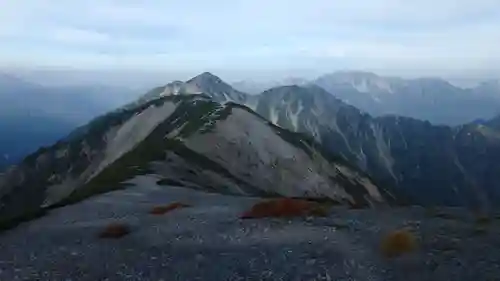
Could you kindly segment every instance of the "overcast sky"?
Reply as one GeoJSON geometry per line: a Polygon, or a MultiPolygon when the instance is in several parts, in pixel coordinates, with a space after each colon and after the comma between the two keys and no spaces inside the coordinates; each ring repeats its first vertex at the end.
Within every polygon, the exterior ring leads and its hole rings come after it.
{"type": "Polygon", "coordinates": [[[71,67],[79,69],[121,69],[196,72],[215,70],[238,73],[247,70],[284,71],[289,70],[311,70],[322,72],[340,69],[361,69],[400,72],[407,71],[421,75],[462,71],[500,71],[500,0],[421,0],[417,1],[377,0],[247,0],[210,0],[171,1],[93,0],[78,1],[58,0],[0,0],[0,64],[5,67],[71,67]]]}

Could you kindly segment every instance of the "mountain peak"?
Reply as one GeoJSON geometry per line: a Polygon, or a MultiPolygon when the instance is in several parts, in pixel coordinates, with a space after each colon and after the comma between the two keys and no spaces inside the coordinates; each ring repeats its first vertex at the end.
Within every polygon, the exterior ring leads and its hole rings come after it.
{"type": "Polygon", "coordinates": [[[202,85],[211,84],[219,84],[224,83],[222,79],[215,75],[209,72],[204,72],[200,74],[187,81],[187,83],[194,83],[202,85]]]}

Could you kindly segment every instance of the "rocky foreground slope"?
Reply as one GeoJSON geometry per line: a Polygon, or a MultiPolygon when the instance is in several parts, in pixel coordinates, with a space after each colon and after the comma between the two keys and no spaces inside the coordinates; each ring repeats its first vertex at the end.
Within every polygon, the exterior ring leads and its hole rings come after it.
{"type": "Polygon", "coordinates": [[[246,107],[233,103],[221,104],[204,95],[174,95],[170,94],[126,107],[102,116],[50,147],[40,149],[0,178],[0,217],[4,222],[31,214],[37,214],[41,210],[79,201],[95,194],[125,187],[122,182],[137,175],[146,174],[157,175],[162,182],[213,192],[246,195],[328,198],[342,203],[358,205],[371,205],[383,203],[387,194],[367,176],[352,166],[342,158],[323,152],[319,146],[308,137],[287,131],[275,126],[246,107]]]}
{"type": "Polygon", "coordinates": [[[386,281],[498,280],[500,273],[500,252],[494,249],[500,245],[500,223],[496,220],[479,226],[467,212],[457,209],[433,212],[417,207],[413,208],[352,210],[344,207],[333,207],[326,217],[269,218],[244,220],[239,217],[255,203],[263,200],[258,198],[212,194],[179,187],[156,185],[157,178],[140,176],[134,179],[129,189],[117,191],[94,197],[77,204],[51,211],[48,215],[0,235],[0,280],[37,280],[44,281],[65,280],[86,281],[105,280],[114,281],[205,280],[209,281],[232,280],[296,280],[325,281],[329,280],[386,281]],[[388,233],[401,228],[408,228],[417,238],[417,247],[413,252],[394,258],[385,257],[380,250],[380,240],[388,233]],[[119,239],[100,239],[97,234],[106,226],[117,221],[130,226],[130,233],[119,239]],[[149,215],[151,207],[182,201],[192,206],[160,215],[149,215]]]}

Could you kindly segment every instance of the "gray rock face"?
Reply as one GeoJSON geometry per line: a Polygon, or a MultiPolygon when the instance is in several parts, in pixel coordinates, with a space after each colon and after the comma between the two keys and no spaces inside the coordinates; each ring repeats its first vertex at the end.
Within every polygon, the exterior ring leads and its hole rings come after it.
{"type": "Polygon", "coordinates": [[[128,179],[143,174],[157,175],[162,181],[208,191],[244,195],[282,195],[295,197],[328,198],[350,204],[372,205],[385,202],[383,192],[365,174],[354,168],[344,159],[324,152],[311,138],[276,127],[246,107],[233,103],[221,104],[204,95],[168,95],[146,102],[120,109],[98,118],[52,146],[40,150],[6,172],[0,179],[0,217],[5,220],[22,216],[27,212],[75,202],[96,194],[124,187],[122,183],[128,179]]]}

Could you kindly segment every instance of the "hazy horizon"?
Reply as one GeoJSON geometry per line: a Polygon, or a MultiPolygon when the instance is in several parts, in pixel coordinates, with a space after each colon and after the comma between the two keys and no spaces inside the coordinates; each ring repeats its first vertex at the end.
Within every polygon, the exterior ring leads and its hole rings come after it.
{"type": "Polygon", "coordinates": [[[232,1],[224,0],[163,3],[148,1],[141,3],[111,0],[101,1],[92,0],[80,3],[56,0],[4,2],[0,6],[0,69],[11,71],[31,70],[100,73],[104,72],[113,73],[128,72],[134,75],[165,77],[165,81],[193,76],[204,71],[210,71],[230,81],[245,80],[269,80],[290,77],[312,78],[321,74],[341,70],[357,70],[372,71],[378,74],[408,77],[431,76],[481,79],[500,78],[500,53],[497,48],[500,44],[500,2],[492,0],[464,1],[434,1],[426,0],[412,3],[394,0],[354,1],[347,2],[319,0],[313,1],[232,1]]]}
{"type": "Polygon", "coordinates": [[[59,69],[51,68],[18,68],[0,69],[0,73],[9,74],[22,79],[26,81],[49,87],[74,86],[90,86],[119,87],[140,91],[146,91],[153,87],[166,84],[176,80],[185,81],[190,79],[206,71],[210,72],[219,77],[226,82],[231,84],[246,83],[253,83],[267,85],[279,84],[283,81],[288,81],[291,79],[296,79],[313,80],[323,75],[338,72],[369,72],[384,77],[398,77],[406,79],[425,78],[436,78],[443,79],[458,87],[474,87],[483,82],[494,79],[496,80],[500,79],[500,75],[495,75],[491,73],[473,73],[461,75],[411,75],[399,72],[383,72],[359,69],[333,69],[324,72],[313,70],[282,72],[266,70],[251,72],[253,71],[242,71],[238,73],[221,70],[204,70],[188,72],[126,70],[86,70],[58,68],[59,69]]]}

